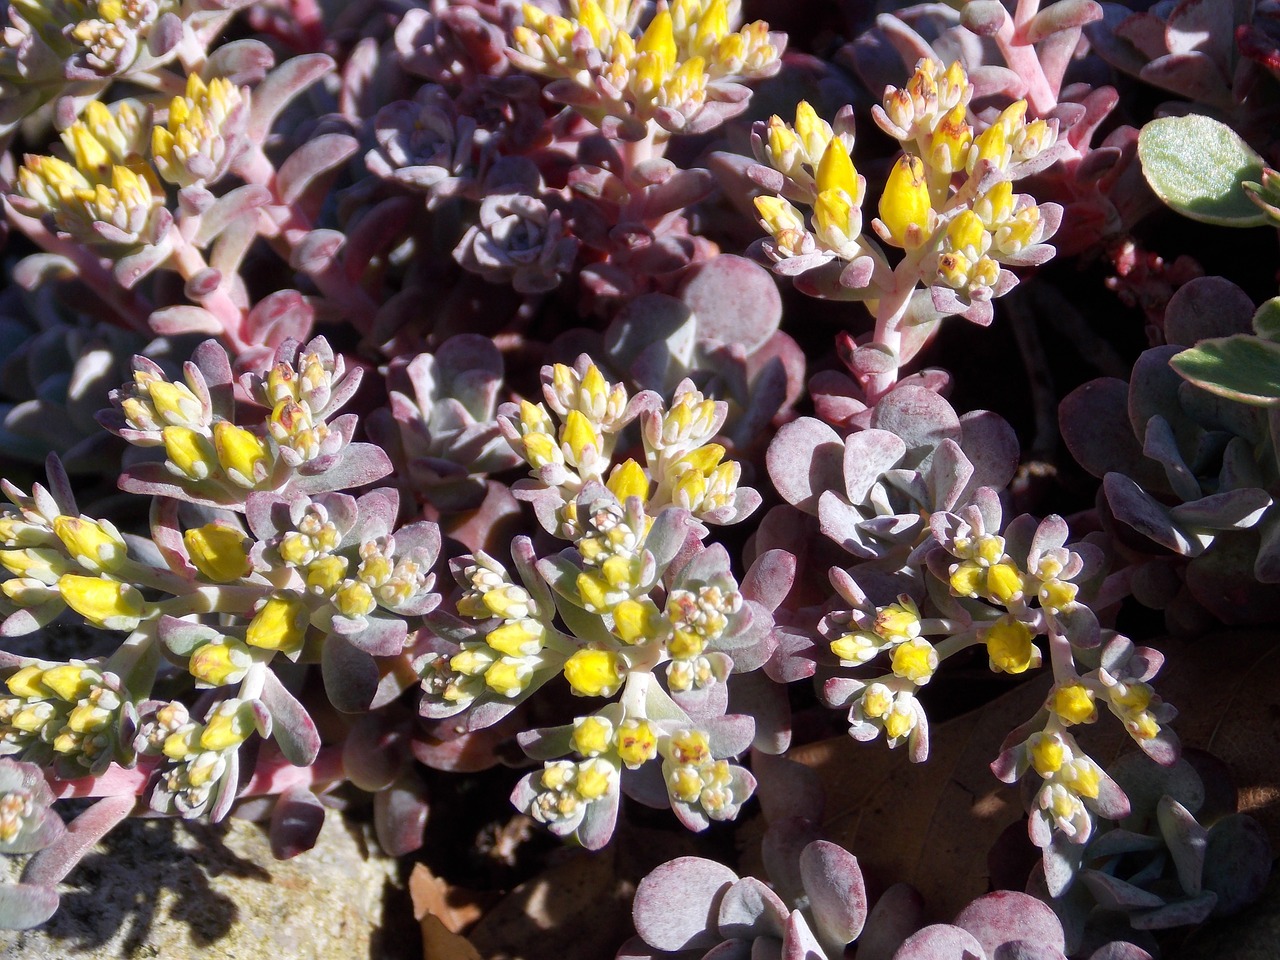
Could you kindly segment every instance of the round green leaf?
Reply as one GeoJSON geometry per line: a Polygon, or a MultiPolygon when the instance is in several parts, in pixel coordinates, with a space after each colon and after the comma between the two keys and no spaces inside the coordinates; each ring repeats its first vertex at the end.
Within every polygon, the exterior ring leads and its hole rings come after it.
{"type": "Polygon", "coordinates": [[[1138,151],[1144,174],[1155,193],[1171,208],[1192,219],[1218,225],[1242,227],[1260,226],[1268,222],[1266,215],[1249,199],[1242,186],[1243,181],[1257,181],[1262,177],[1263,161],[1229,126],[1199,114],[1153,120],[1144,127],[1139,136],[1138,151]]]}
{"type": "Polygon", "coordinates": [[[1280,404],[1280,343],[1254,336],[1241,334],[1235,336],[1203,340],[1195,347],[1175,355],[1170,362],[1172,367],[1187,380],[1215,394],[1252,405],[1269,406],[1280,404]]]}

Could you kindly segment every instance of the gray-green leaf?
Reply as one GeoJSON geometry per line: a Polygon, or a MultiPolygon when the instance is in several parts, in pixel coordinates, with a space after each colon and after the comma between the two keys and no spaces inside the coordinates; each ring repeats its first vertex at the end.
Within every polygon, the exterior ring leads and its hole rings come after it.
{"type": "Polygon", "coordinates": [[[1246,181],[1257,181],[1262,177],[1263,161],[1229,126],[1205,116],[1188,115],[1156,119],[1147,124],[1140,133],[1138,151],[1144,174],[1155,193],[1170,207],[1191,219],[1218,225],[1242,227],[1260,226],[1269,222],[1266,216],[1249,198],[1241,185],[1246,181]]]}
{"type": "Polygon", "coordinates": [[[1187,380],[1213,393],[1244,403],[1261,406],[1280,405],[1280,343],[1254,336],[1241,335],[1203,340],[1195,347],[1175,355],[1170,362],[1172,367],[1187,380]]]}

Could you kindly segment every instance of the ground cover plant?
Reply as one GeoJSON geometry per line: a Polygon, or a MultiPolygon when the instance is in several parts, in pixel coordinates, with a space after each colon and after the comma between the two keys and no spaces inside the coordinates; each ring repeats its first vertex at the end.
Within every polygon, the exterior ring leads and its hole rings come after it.
{"type": "Polygon", "coordinates": [[[379,846],[474,908],[423,919],[434,955],[507,956],[574,956],[917,960],[1126,960],[1179,955],[1191,930],[1246,911],[1266,889],[1280,823],[1273,650],[1280,611],[1280,297],[1275,296],[1280,195],[1280,8],[1267,0],[873,2],[869,0],[352,0],[8,0],[0,56],[4,271],[0,389],[0,850],[19,865],[0,890],[0,928],[34,928],[57,912],[62,880],[127,816],[261,820],[280,859],[310,850],[327,816],[371,821],[379,846]],[[539,917],[519,883],[566,884],[595,857],[630,864],[609,879],[622,912],[539,917]]]}

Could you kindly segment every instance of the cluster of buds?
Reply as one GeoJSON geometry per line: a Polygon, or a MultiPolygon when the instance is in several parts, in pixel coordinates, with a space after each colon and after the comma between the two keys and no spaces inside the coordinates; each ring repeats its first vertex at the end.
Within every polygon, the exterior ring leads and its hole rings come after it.
{"type": "Polygon", "coordinates": [[[83,661],[73,660],[67,663],[33,662],[22,667],[5,680],[10,695],[0,700],[0,754],[45,766],[56,764],[61,776],[72,778],[101,773],[114,759],[127,761],[134,713],[119,677],[83,661]]]}
{"type": "Polygon", "coordinates": [[[510,57],[518,67],[553,79],[547,93],[571,106],[604,130],[614,127],[622,137],[638,140],[660,129],[664,138],[670,133],[702,132],[745,110],[747,93],[739,81],[768,77],[778,71],[785,39],[759,20],[735,30],[740,0],[662,0],[643,30],[638,27],[644,5],[633,0],[571,0],[569,17],[556,16],[526,2],[523,24],[515,28],[510,57]]]}
{"type": "Polygon", "coordinates": [[[703,523],[728,524],[742,520],[761,503],[756,490],[738,487],[741,469],[738,463],[724,460],[725,446],[714,442],[729,412],[727,402],[708,399],[687,380],[678,385],[670,405],[665,408],[657,394],[647,390],[629,399],[622,384],[610,384],[585,354],[573,367],[558,363],[541,371],[546,405],[528,402],[499,408],[499,425],[514,450],[530,465],[532,480],[519,482],[514,488],[517,497],[530,500],[546,530],[564,539],[577,540],[582,534],[575,502],[587,482],[604,482],[611,496],[623,507],[632,498],[639,500],[646,517],[653,518],[669,507],[680,507],[703,523]],[[619,432],[635,418],[640,418],[645,465],[632,458],[613,464],[613,452],[619,432]],[[561,422],[558,429],[547,406],[561,422]]]}
{"type": "Polygon", "coordinates": [[[15,0],[12,6],[21,19],[22,25],[33,31],[56,53],[69,61],[68,76],[73,79],[117,76],[131,68],[146,49],[146,41],[162,15],[175,12],[182,6],[174,0],[68,0],[54,5],[30,0],[15,0]]]}
{"type": "Polygon", "coordinates": [[[9,198],[17,210],[38,217],[48,217],[59,232],[87,244],[100,245],[117,252],[160,242],[173,220],[165,207],[165,193],[146,157],[146,132],[142,115],[126,100],[108,107],[96,101],[86,107],[84,118],[71,125],[61,134],[70,162],[51,156],[27,155],[17,175],[17,192],[9,198]]]}
{"type": "Polygon", "coordinates": [[[123,475],[121,487],[131,492],[169,496],[213,506],[243,510],[246,492],[268,490],[287,496],[296,491],[319,492],[378,479],[392,470],[385,453],[370,444],[352,444],[356,415],[332,416],[357,390],[361,376],[359,368],[348,372],[323,338],[315,338],[304,347],[289,339],[280,346],[268,375],[245,374],[240,384],[246,394],[270,411],[251,427],[237,425],[231,396],[233,380],[224,350],[211,341],[197,349],[195,362],[184,365],[182,382],[169,380],[159,366],[141,356],[134,359],[134,382],[110,394],[116,410],[105,413],[103,423],[136,447],[163,448],[164,462],[140,464],[123,475]]]}
{"type": "Polygon", "coordinates": [[[152,810],[189,819],[208,814],[217,819],[218,810],[230,805],[238,778],[238,749],[255,732],[262,732],[263,722],[251,702],[228,698],[209,707],[203,723],[192,719],[186,707],[179,701],[150,704],[134,744],[141,755],[164,757],[151,798],[152,810]]]}
{"type": "Polygon", "coordinates": [[[990,300],[1007,292],[1018,281],[1005,266],[1041,264],[1055,252],[1045,242],[1056,230],[1062,209],[1012,192],[1011,181],[1032,173],[1055,160],[1056,122],[1026,119],[1027,102],[1015,101],[977,132],[978,119],[968,110],[974,89],[959,61],[944,69],[936,60],[922,59],[905,89],[887,88],[883,106],[873,110],[877,125],[900,143],[904,151],[891,170],[878,201],[878,217],[871,221],[874,238],[863,232],[863,203],[867,186],[850,159],[853,140],[851,111],[842,111],[833,126],[820,119],[806,102],[798,106],[794,126],[776,116],[758,126],[752,139],[756,157],[764,167],[753,168],[753,176],[767,191],[754,202],[768,236],[761,249],[780,274],[797,275],[821,268],[834,269],[837,284],[811,287],[827,295],[875,301],[903,285],[903,265],[932,292],[935,307],[942,313],[961,313],[978,322],[990,322],[990,300]],[[891,269],[882,245],[904,250],[904,260],[891,269]],[[796,203],[812,208],[808,218],[796,203]]]}
{"type": "Polygon", "coordinates": [[[206,83],[198,74],[188,75],[185,95],[172,97],[165,124],[153,126],[151,143],[152,159],[162,179],[181,187],[212,184],[222,178],[247,147],[245,133],[249,112],[249,96],[247,88],[238,88],[226,79],[215,77],[206,83]]]}

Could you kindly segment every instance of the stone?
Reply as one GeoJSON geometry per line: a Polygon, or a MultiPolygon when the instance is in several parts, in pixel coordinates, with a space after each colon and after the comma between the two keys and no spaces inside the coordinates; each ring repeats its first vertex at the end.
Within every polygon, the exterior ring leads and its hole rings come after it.
{"type": "Polygon", "coordinates": [[[0,931],[0,958],[7,960],[141,960],[358,960],[416,960],[421,957],[420,938],[396,861],[381,854],[363,827],[348,824],[340,814],[330,810],[316,848],[289,861],[273,860],[264,828],[235,818],[219,825],[156,819],[130,819],[119,826],[74,869],[62,886],[62,906],[49,922],[31,931],[0,931]]]}

